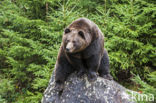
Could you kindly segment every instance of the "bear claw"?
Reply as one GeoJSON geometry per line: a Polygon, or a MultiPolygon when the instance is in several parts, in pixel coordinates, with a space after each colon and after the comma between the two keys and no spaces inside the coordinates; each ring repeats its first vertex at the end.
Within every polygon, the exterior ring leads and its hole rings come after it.
{"type": "Polygon", "coordinates": [[[97,80],[97,76],[96,73],[92,73],[94,72],[88,74],[88,80],[89,82],[93,82],[97,80]]]}
{"type": "Polygon", "coordinates": [[[81,70],[77,73],[78,78],[79,77],[82,78],[82,77],[85,73],[85,71],[81,70]]]}
{"type": "Polygon", "coordinates": [[[108,80],[113,80],[113,77],[109,74],[105,74],[107,75],[103,75],[102,77],[108,80]]]}

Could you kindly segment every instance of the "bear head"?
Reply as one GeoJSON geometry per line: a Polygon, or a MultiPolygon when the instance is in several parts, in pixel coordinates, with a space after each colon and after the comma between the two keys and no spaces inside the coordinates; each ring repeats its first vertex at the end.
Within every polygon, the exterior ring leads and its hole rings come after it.
{"type": "Polygon", "coordinates": [[[63,38],[64,50],[69,53],[75,53],[83,51],[92,41],[96,36],[96,32],[95,34],[96,30],[95,32],[94,27],[96,27],[91,21],[85,18],[81,18],[77,20],[76,20],[69,25],[64,31],[63,38]]]}

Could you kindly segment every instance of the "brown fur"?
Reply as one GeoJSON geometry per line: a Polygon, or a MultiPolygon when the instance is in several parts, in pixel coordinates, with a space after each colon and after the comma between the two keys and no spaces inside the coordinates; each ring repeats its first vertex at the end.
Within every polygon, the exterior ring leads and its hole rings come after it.
{"type": "Polygon", "coordinates": [[[66,29],[64,34],[63,35],[61,47],[59,52],[55,69],[55,77],[56,87],[60,89],[63,89],[62,86],[64,82],[70,73],[76,71],[80,72],[78,74],[82,75],[85,72],[87,72],[89,81],[95,81],[97,76],[96,72],[97,73],[98,72],[101,77],[106,77],[111,78],[109,75],[109,60],[108,55],[105,49],[104,48],[104,37],[101,31],[96,24],[88,19],[84,18],[80,18],[71,23],[66,29]],[[81,30],[81,35],[80,33],[81,30]],[[83,32],[83,36],[82,34],[83,32]]]}

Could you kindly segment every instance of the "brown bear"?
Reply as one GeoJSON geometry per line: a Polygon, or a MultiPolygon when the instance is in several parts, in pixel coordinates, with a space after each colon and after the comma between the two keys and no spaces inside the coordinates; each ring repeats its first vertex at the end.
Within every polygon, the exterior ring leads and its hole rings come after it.
{"type": "Polygon", "coordinates": [[[78,73],[77,75],[81,77],[84,73],[87,73],[88,77],[88,80],[91,82],[95,81],[97,78],[97,72],[99,75],[100,76],[110,80],[112,79],[112,76],[110,75],[109,66],[109,59],[108,54],[104,48],[104,37],[101,31],[95,23],[86,18],[81,18],[79,19],[78,19],[73,22],[65,29],[62,40],[63,41],[60,48],[55,68],[55,77],[56,89],[61,90],[63,89],[63,86],[65,81],[69,75],[75,71],[79,72],[78,73]]]}

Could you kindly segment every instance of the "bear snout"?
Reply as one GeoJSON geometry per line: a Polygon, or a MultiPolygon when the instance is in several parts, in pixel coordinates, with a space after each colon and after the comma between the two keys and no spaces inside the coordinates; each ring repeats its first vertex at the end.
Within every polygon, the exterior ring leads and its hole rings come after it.
{"type": "Polygon", "coordinates": [[[66,48],[66,50],[68,53],[70,49],[68,48],[66,48]]]}
{"type": "Polygon", "coordinates": [[[65,50],[66,48],[66,52],[73,52],[74,48],[74,47],[73,43],[69,42],[70,43],[67,43],[65,50]]]}

